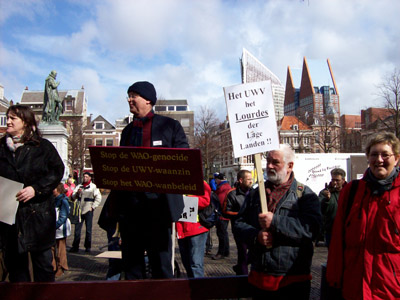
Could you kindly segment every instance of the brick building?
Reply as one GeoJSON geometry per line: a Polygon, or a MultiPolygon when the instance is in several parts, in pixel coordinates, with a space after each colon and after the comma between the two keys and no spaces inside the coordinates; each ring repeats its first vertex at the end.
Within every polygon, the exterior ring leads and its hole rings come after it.
{"type": "Polygon", "coordinates": [[[341,135],[341,153],[355,153],[362,152],[361,143],[361,115],[349,115],[345,114],[340,117],[341,135]]]}

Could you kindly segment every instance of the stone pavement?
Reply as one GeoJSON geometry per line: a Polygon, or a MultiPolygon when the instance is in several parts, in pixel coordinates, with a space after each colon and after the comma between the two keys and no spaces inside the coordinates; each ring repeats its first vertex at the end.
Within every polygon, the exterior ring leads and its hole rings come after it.
{"type": "MultiPolygon", "coordinates": [[[[86,254],[83,247],[85,227],[84,225],[82,230],[81,245],[79,253],[68,253],[68,260],[69,270],[64,275],[56,280],[60,282],[65,281],[90,281],[105,280],[105,276],[108,268],[108,259],[94,257],[107,249],[101,250],[99,248],[107,244],[107,239],[105,231],[98,227],[97,221],[102,208],[102,204],[106,198],[103,194],[103,201],[100,207],[95,210],[94,217],[92,239],[92,250],[91,254],[86,254]]],[[[230,228],[228,230],[230,237],[230,257],[220,260],[212,260],[210,256],[205,256],[204,263],[205,276],[208,277],[218,276],[219,277],[236,275],[231,267],[236,264],[236,248],[230,228]]],[[[312,270],[312,286],[310,299],[315,300],[320,298],[321,268],[321,264],[326,262],[327,254],[327,247],[315,247],[315,251],[313,259],[312,270]]],[[[176,244],[175,253],[177,254],[175,258],[179,266],[181,273],[181,277],[185,277],[186,273],[180,259],[179,250],[176,244]]],[[[215,227],[212,229],[213,253],[217,252],[218,242],[215,227]]],[[[67,240],[67,248],[71,247],[73,236],[71,235],[67,240]]]]}

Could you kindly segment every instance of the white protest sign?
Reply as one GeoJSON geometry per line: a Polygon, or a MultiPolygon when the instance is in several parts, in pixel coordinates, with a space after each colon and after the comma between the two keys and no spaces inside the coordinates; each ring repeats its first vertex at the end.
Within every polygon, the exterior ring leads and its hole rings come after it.
{"type": "Polygon", "coordinates": [[[225,99],[227,107],[233,146],[234,156],[235,158],[264,152],[279,148],[279,140],[273,102],[271,86],[271,81],[261,81],[227,87],[224,88],[225,99]]]}
{"type": "Polygon", "coordinates": [[[334,154],[296,154],[293,169],[296,179],[300,182],[308,186],[318,195],[321,190],[325,188],[325,184],[329,184],[331,180],[331,176],[330,171],[335,168],[342,168],[347,174],[346,180],[349,181],[350,176],[349,172],[350,154],[344,154],[336,153],[334,154]]]}
{"type": "Polygon", "coordinates": [[[5,223],[11,225],[15,224],[15,218],[19,203],[16,199],[16,195],[19,191],[23,189],[23,184],[0,176],[0,208],[1,206],[0,215],[0,221],[5,223]]]}
{"type": "Polygon", "coordinates": [[[198,197],[195,197],[183,196],[184,204],[184,208],[180,218],[178,221],[186,222],[197,223],[198,207],[198,197]]]}

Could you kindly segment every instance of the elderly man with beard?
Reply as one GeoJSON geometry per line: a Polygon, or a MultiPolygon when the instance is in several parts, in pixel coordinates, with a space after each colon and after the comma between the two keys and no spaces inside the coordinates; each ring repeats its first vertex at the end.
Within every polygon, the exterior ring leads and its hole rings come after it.
{"type": "Polygon", "coordinates": [[[289,145],[280,145],[280,149],[269,152],[267,158],[267,171],[268,179],[265,184],[265,189],[268,207],[268,213],[262,213],[259,192],[259,188],[250,191],[244,203],[234,226],[235,234],[242,240],[246,242],[249,248],[249,260],[251,264],[251,270],[248,279],[253,288],[253,299],[309,299],[311,284],[311,267],[313,252],[313,240],[319,232],[321,224],[321,216],[319,200],[316,194],[308,187],[300,183],[295,179],[293,171],[294,159],[294,153],[289,145]]]}

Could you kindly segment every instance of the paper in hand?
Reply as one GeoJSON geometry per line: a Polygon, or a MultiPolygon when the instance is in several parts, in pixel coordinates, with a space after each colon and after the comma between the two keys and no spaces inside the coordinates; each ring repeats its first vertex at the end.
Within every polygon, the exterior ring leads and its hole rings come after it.
{"type": "Polygon", "coordinates": [[[17,210],[19,203],[16,198],[16,194],[23,189],[23,184],[6,178],[0,176],[0,221],[7,224],[11,225],[15,223],[15,219],[17,210]]]}

